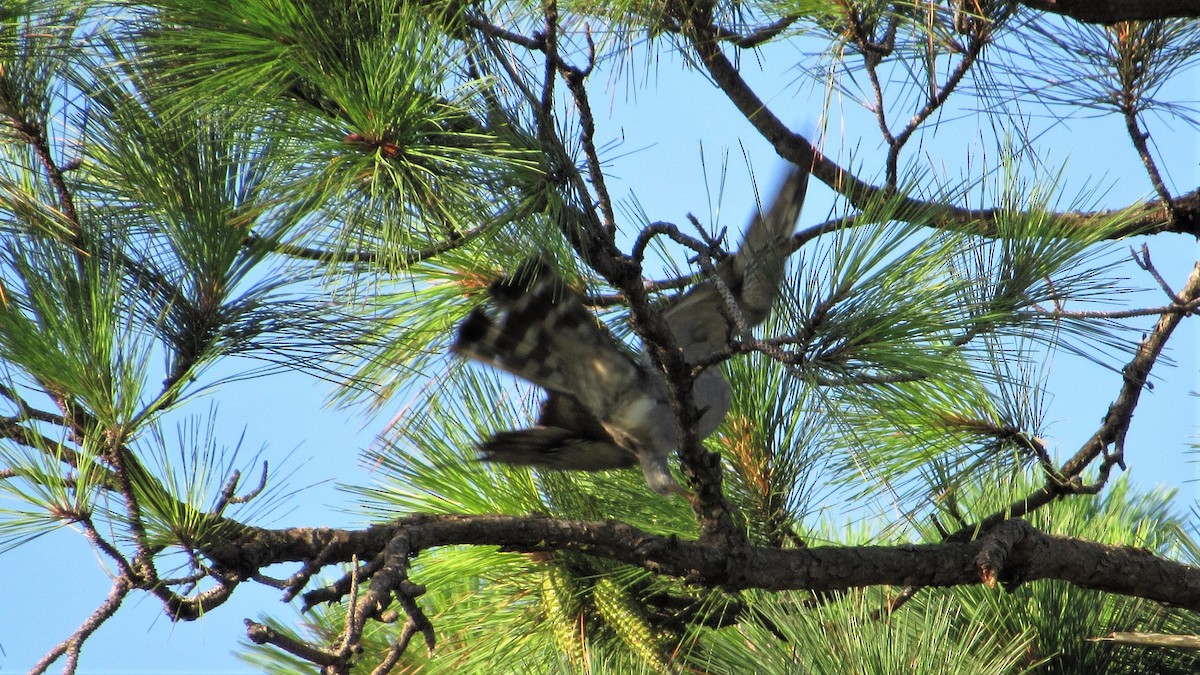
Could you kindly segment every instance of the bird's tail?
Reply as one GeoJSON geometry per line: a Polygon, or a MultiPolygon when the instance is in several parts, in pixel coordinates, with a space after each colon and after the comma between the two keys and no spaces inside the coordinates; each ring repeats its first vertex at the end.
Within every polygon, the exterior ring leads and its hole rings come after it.
{"type": "Polygon", "coordinates": [[[578,430],[546,426],[528,428],[500,432],[485,440],[479,447],[482,461],[524,466],[534,466],[560,470],[596,471],[629,467],[638,463],[634,453],[614,445],[610,440],[583,438],[578,430]]]}

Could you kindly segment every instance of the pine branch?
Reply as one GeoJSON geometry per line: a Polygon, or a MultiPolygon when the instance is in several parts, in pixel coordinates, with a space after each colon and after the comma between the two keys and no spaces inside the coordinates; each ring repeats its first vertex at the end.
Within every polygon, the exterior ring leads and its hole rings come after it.
{"type": "Polygon", "coordinates": [[[894,546],[812,546],[798,550],[750,546],[745,550],[741,566],[731,576],[725,548],[699,541],[653,535],[621,522],[570,521],[542,516],[442,516],[416,515],[361,530],[298,528],[275,530],[243,527],[241,537],[207,548],[204,553],[222,567],[247,569],[320,557],[328,564],[347,562],[356,557],[368,559],[393,549],[410,556],[441,545],[483,545],[524,552],[577,551],[681,578],[693,584],[739,589],[832,591],[880,585],[950,586],[1000,583],[1010,588],[1038,579],[1059,579],[1082,587],[1165,602],[1200,611],[1200,569],[1162,558],[1143,548],[1108,545],[1043,533],[1017,518],[976,541],[894,546]]]}
{"type": "MultiPolygon", "coordinates": [[[[1004,208],[970,209],[939,202],[930,202],[902,196],[892,188],[875,186],[858,177],[823,154],[805,137],[790,130],[746,82],[733,64],[720,49],[720,41],[713,26],[696,21],[688,36],[709,74],[730,100],[763,137],[775,147],[780,156],[798,165],[809,165],[813,175],[844,197],[853,205],[860,208],[870,203],[895,199],[897,206],[894,219],[906,222],[917,222],[930,226],[974,234],[984,237],[995,236],[997,216],[1012,215],[1004,208]]],[[[1131,213],[1125,226],[1110,232],[1109,237],[1115,240],[1132,234],[1153,234],[1163,232],[1185,233],[1200,237],[1200,189],[1177,198],[1174,204],[1176,211],[1172,216],[1159,199],[1140,205],[1131,213]]],[[[1113,214],[1109,211],[1067,212],[1053,214],[1061,225],[1083,230],[1113,214]]]]}
{"type": "Polygon", "coordinates": [[[1144,21],[1174,18],[1200,18],[1200,1],[1192,0],[1018,0],[1020,4],[1033,9],[1061,15],[1086,23],[1105,24],[1112,24],[1124,21],[1144,21]]]}

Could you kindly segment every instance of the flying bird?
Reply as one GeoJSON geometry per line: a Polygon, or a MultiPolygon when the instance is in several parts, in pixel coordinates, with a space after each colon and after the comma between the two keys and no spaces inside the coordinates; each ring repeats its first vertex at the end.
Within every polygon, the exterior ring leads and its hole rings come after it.
{"type": "MultiPolygon", "coordinates": [[[[547,390],[535,427],[497,433],[480,445],[481,460],[562,470],[596,471],[641,465],[647,484],[660,495],[687,494],[672,477],[667,460],[680,443],[679,429],[663,374],[653,366],[648,354],[631,355],[585,306],[582,295],[568,286],[543,259],[533,258],[522,264],[514,274],[489,285],[490,307],[475,308],[462,323],[450,351],[514,374],[547,390]]],[[[717,264],[716,275],[736,304],[746,329],[765,321],[779,293],[791,237],[805,197],[809,171],[793,166],[768,209],[755,215],[737,252],[717,264]]],[[[711,277],[697,284],[664,307],[663,317],[686,361],[692,364],[722,348],[740,330],[731,321],[724,290],[711,277]]],[[[700,415],[697,432],[701,439],[710,435],[723,420],[731,405],[731,391],[719,368],[706,368],[693,383],[693,398],[700,415]]]]}

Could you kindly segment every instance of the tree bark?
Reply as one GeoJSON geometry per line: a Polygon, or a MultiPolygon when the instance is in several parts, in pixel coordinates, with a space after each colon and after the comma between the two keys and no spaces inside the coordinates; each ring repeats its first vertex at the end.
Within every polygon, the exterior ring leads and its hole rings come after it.
{"type": "Polygon", "coordinates": [[[1035,9],[1068,17],[1084,23],[1111,24],[1123,21],[1200,17],[1200,0],[1018,0],[1021,5],[1035,9]]]}
{"type": "Polygon", "coordinates": [[[302,528],[275,530],[246,528],[241,539],[222,544],[205,553],[222,568],[247,572],[278,563],[319,560],[325,565],[383,557],[394,540],[404,538],[407,555],[442,545],[494,545],[510,551],[528,552],[570,550],[635,565],[654,572],[682,578],[691,583],[734,590],[747,589],[832,591],[879,585],[914,586],[1001,585],[1011,592],[1024,582],[1054,578],[1084,588],[1144,598],[1200,611],[1200,569],[1162,558],[1143,548],[1107,545],[1043,533],[1019,519],[1008,521],[977,541],[887,546],[832,546],[791,549],[748,547],[731,550],[701,542],[654,535],[617,521],[577,521],[538,516],[505,516],[483,515],[445,516],[416,515],[361,530],[302,528]]]}

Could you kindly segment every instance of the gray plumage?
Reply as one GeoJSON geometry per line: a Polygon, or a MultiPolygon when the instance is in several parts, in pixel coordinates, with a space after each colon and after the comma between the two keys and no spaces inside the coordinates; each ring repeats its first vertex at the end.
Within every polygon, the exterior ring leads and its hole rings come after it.
{"type": "MultiPolygon", "coordinates": [[[[635,360],[586,308],[581,295],[566,285],[544,261],[536,259],[525,262],[512,276],[494,282],[488,289],[495,311],[476,309],[461,324],[452,352],[505,370],[548,390],[535,427],[498,433],[480,444],[482,460],[555,469],[591,471],[630,467],[640,463],[648,485],[661,495],[686,494],[670,475],[668,459],[679,444],[678,424],[668,396],[667,383],[645,355],[635,360]]],[[[804,200],[809,171],[793,167],[768,209],[755,215],[737,252],[717,265],[716,274],[733,298],[747,329],[765,321],[779,293],[792,233],[804,200]]],[[[730,321],[720,285],[708,278],[669,303],[662,314],[686,361],[695,362],[714,353],[739,333],[730,321]]],[[[731,393],[721,371],[714,366],[698,375],[692,393],[700,416],[697,432],[702,439],[716,430],[730,408],[731,393]]]]}

